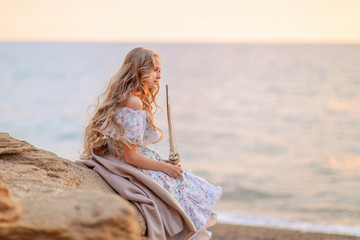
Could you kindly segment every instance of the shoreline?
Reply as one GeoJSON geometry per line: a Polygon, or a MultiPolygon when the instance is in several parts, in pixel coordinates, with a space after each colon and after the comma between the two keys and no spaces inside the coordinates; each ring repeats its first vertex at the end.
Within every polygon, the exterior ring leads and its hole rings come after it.
{"type": "Polygon", "coordinates": [[[360,227],[358,224],[357,226],[343,225],[338,223],[322,222],[303,222],[291,220],[287,220],[267,217],[262,216],[240,215],[228,214],[222,213],[218,213],[218,223],[234,225],[250,226],[263,228],[291,230],[295,231],[306,232],[329,234],[351,236],[355,236],[360,237],[360,227]]]}
{"type": "Polygon", "coordinates": [[[356,236],[339,234],[308,232],[297,230],[288,229],[282,228],[262,227],[254,226],[250,226],[238,224],[222,223],[221,222],[207,229],[213,233],[212,239],[217,240],[217,239],[226,240],[360,240],[360,236],[356,236]]]}

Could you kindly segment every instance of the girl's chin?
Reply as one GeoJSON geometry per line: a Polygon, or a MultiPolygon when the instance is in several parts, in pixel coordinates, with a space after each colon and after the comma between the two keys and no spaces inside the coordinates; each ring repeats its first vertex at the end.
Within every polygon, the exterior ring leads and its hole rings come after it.
{"type": "Polygon", "coordinates": [[[160,84],[158,83],[150,86],[150,90],[155,90],[160,88],[160,84]]]}

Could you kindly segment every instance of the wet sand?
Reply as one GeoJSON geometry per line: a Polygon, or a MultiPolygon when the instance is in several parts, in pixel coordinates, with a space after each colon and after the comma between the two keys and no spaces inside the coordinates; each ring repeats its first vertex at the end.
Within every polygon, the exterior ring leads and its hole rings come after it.
{"type": "Polygon", "coordinates": [[[301,231],[282,229],[268,228],[237,225],[219,223],[207,230],[211,231],[213,234],[212,240],[360,240],[360,237],[352,236],[319,233],[301,232],[301,231]]]}

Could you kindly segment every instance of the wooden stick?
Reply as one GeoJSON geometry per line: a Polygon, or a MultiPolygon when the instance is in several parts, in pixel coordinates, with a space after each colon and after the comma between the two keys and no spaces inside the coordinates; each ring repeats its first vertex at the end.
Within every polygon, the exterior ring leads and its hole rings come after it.
{"type": "Polygon", "coordinates": [[[169,160],[172,164],[177,165],[180,161],[180,157],[176,150],[175,145],[175,140],[174,136],[172,119],[171,112],[171,108],[169,100],[168,87],[168,85],[166,85],[166,94],[167,112],[168,123],[169,133],[169,139],[170,149],[169,160]]]}

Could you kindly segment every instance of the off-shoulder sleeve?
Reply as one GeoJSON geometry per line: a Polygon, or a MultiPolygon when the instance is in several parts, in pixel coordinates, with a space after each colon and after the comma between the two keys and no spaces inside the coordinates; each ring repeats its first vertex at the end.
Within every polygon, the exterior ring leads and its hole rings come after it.
{"type": "Polygon", "coordinates": [[[148,145],[155,142],[159,139],[161,135],[160,132],[156,131],[155,131],[152,129],[148,118],[146,118],[146,123],[144,135],[144,145],[148,145]]]}
{"type": "MultiPolygon", "coordinates": [[[[127,142],[131,144],[140,145],[144,145],[144,135],[146,124],[146,119],[147,115],[146,111],[140,110],[132,110],[134,109],[123,107],[117,114],[115,118],[116,122],[120,124],[124,131],[124,137],[127,142]]],[[[115,127],[109,124],[106,128],[102,131],[104,135],[111,137],[117,140],[121,138],[121,135],[115,127]]]]}

